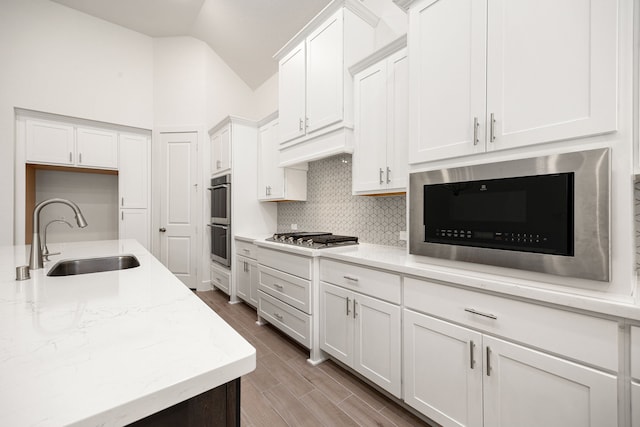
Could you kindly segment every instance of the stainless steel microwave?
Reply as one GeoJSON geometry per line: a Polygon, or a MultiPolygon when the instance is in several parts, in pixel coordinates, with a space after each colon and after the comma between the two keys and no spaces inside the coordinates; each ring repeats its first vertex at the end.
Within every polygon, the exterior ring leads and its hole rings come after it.
{"type": "Polygon", "coordinates": [[[434,171],[411,173],[410,178],[410,235],[409,246],[411,254],[499,266],[602,281],[609,281],[609,181],[609,149],[592,150],[434,171]]]}

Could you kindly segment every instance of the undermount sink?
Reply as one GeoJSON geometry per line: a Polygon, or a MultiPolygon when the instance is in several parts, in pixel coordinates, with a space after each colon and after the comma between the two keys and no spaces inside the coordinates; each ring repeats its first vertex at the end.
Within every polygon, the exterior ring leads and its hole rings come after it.
{"type": "Polygon", "coordinates": [[[47,276],[65,276],[110,271],[134,268],[140,266],[138,259],[132,255],[120,255],[116,256],[93,258],[58,261],[47,274],[47,276]]]}

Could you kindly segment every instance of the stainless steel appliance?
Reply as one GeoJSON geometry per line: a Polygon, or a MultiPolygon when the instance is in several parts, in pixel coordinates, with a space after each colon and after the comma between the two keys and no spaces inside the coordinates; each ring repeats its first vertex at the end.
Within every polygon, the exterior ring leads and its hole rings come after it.
{"type": "Polygon", "coordinates": [[[211,179],[211,187],[208,188],[211,192],[211,223],[207,225],[210,227],[211,255],[212,260],[227,267],[231,266],[231,175],[225,175],[211,179]]]}
{"type": "Polygon", "coordinates": [[[608,148],[533,158],[410,174],[410,237],[409,246],[411,254],[507,267],[608,282],[610,273],[609,241],[610,177],[608,148]]]}
{"type": "Polygon", "coordinates": [[[286,233],[277,233],[265,240],[294,245],[315,249],[319,249],[352,245],[358,244],[358,237],[350,236],[335,235],[327,232],[290,232],[286,233]]]}
{"type": "Polygon", "coordinates": [[[208,188],[211,192],[211,223],[218,224],[230,224],[231,214],[231,175],[225,175],[211,179],[211,187],[208,188]]]}

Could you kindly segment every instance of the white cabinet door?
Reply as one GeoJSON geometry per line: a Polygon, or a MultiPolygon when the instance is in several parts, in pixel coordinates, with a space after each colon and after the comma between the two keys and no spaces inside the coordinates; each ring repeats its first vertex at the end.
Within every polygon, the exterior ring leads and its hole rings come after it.
{"type": "Polygon", "coordinates": [[[346,290],[342,288],[331,285],[324,282],[320,282],[320,348],[334,357],[341,362],[351,366],[353,359],[354,325],[352,318],[353,313],[352,302],[352,292],[346,290]]]}
{"type": "Polygon", "coordinates": [[[399,306],[360,294],[354,293],[353,311],[355,324],[353,368],[364,376],[399,398],[401,394],[401,341],[400,335],[401,327],[401,311],[399,306]]]}
{"type": "Polygon", "coordinates": [[[488,149],[501,149],[596,134],[616,130],[617,94],[618,10],[616,1],[580,0],[532,0],[515,2],[507,0],[489,0],[488,21],[487,115],[489,120],[494,114],[494,142],[488,141],[488,149]]]}
{"type": "Polygon", "coordinates": [[[26,161],[32,163],[44,163],[62,165],[74,165],[75,142],[73,126],[44,121],[26,120],[26,161]]]}
{"type": "Polygon", "coordinates": [[[150,250],[149,231],[149,226],[148,209],[120,209],[119,234],[119,239],[135,239],[148,250],[150,250]]]}
{"type": "Polygon", "coordinates": [[[279,142],[282,143],[288,141],[305,134],[305,123],[306,113],[305,109],[306,97],[306,45],[304,41],[279,62],[279,117],[280,127],[279,142]]]}
{"type": "Polygon", "coordinates": [[[249,302],[251,291],[251,274],[249,269],[248,258],[241,256],[237,256],[235,269],[237,289],[236,288],[237,295],[245,301],[249,302]]]}
{"type": "Polygon", "coordinates": [[[282,199],[284,196],[284,169],[278,166],[279,143],[278,140],[278,121],[274,120],[259,128],[258,163],[258,200],[282,199]]]}
{"type": "Polygon", "coordinates": [[[482,335],[471,330],[405,309],[403,313],[404,359],[404,398],[405,402],[440,424],[447,426],[483,426],[482,389],[482,372],[483,368],[482,335]]]}
{"type": "Polygon", "coordinates": [[[484,336],[485,374],[483,379],[485,427],[502,426],[537,427],[541,426],[554,427],[617,426],[617,377],[602,372],[491,337],[484,336]]]}
{"type": "Polygon", "coordinates": [[[381,189],[385,187],[385,178],[387,163],[387,74],[386,61],[382,61],[354,76],[355,116],[354,126],[355,130],[355,142],[353,158],[353,192],[362,192],[381,189]]]}
{"type": "Polygon", "coordinates": [[[231,168],[231,151],[230,147],[231,141],[231,126],[226,126],[215,134],[211,136],[211,174],[215,174],[227,171],[231,168]]]}
{"type": "Polygon", "coordinates": [[[76,160],[76,165],[82,167],[91,167],[109,169],[118,169],[118,136],[116,132],[107,131],[95,129],[78,127],[76,130],[77,143],[76,148],[77,155],[76,160]]]}
{"type": "Polygon", "coordinates": [[[631,424],[633,427],[640,426],[640,382],[631,382],[631,420],[632,420],[631,424]]]}
{"type": "Polygon", "coordinates": [[[256,307],[258,306],[258,297],[259,277],[258,266],[257,261],[249,259],[247,261],[247,270],[248,268],[250,278],[249,279],[250,284],[249,291],[249,299],[250,303],[256,307]]]}
{"type": "Polygon", "coordinates": [[[387,114],[388,114],[386,163],[388,168],[385,174],[388,189],[396,191],[406,191],[407,181],[409,130],[409,100],[409,64],[406,48],[390,56],[387,61],[387,68],[388,80],[387,84],[388,98],[387,114]]]}
{"type": "Polygon", "coordinates": [[[120,208],[137,208],[144,209],[148,208],[149,176],[149,143],[147,137],[139,135],[120,134],[119,139],[119,169],[118,176],[120,203],[120,208]]]}
{"type": "Polygon", "coordinates": [[[344,87],[344,62],[343,10],[336,13],[321,26],[307,37],[307,61],[306,110],[308,122],[306,132],[310,133],[343,119],[344,87]]]}
{"type": "MultiPolygon", "coordinates": [[[[485,116],[486,24],[486,0],[473,1],[441,0],[421,0],[414,3],[409,13],[409,44],[411,93],[410,98],[410,163],[417,163],[484,151],[484,120],[485,116]],[[473,125],[478,122],[477,130],[473,125]],[[475,133],[479,137],[474,141],[475,133]]],[[[540,25],[540,31],[547,25],[540,25]]]]}

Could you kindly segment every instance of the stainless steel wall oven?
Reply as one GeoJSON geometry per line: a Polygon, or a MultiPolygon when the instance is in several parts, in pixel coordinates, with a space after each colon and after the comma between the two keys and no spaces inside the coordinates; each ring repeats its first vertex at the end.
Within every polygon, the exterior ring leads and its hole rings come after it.
{"type": "Polygon", "coordinates": [[[479,263],[602,281],[609,281],[609,149],[593,150],[434,171],[411,173],[410,178],[410,253],[432,257],[479,263]]]}
{"type": "Polygon", "coordinates": [[[231,175],[225,175],[220,177],[212,178],[209,189],[211,192],[211,221],[208,225],[210,229],[211,255],[212,260],[229,268],[231,264],[231,175]]]}

